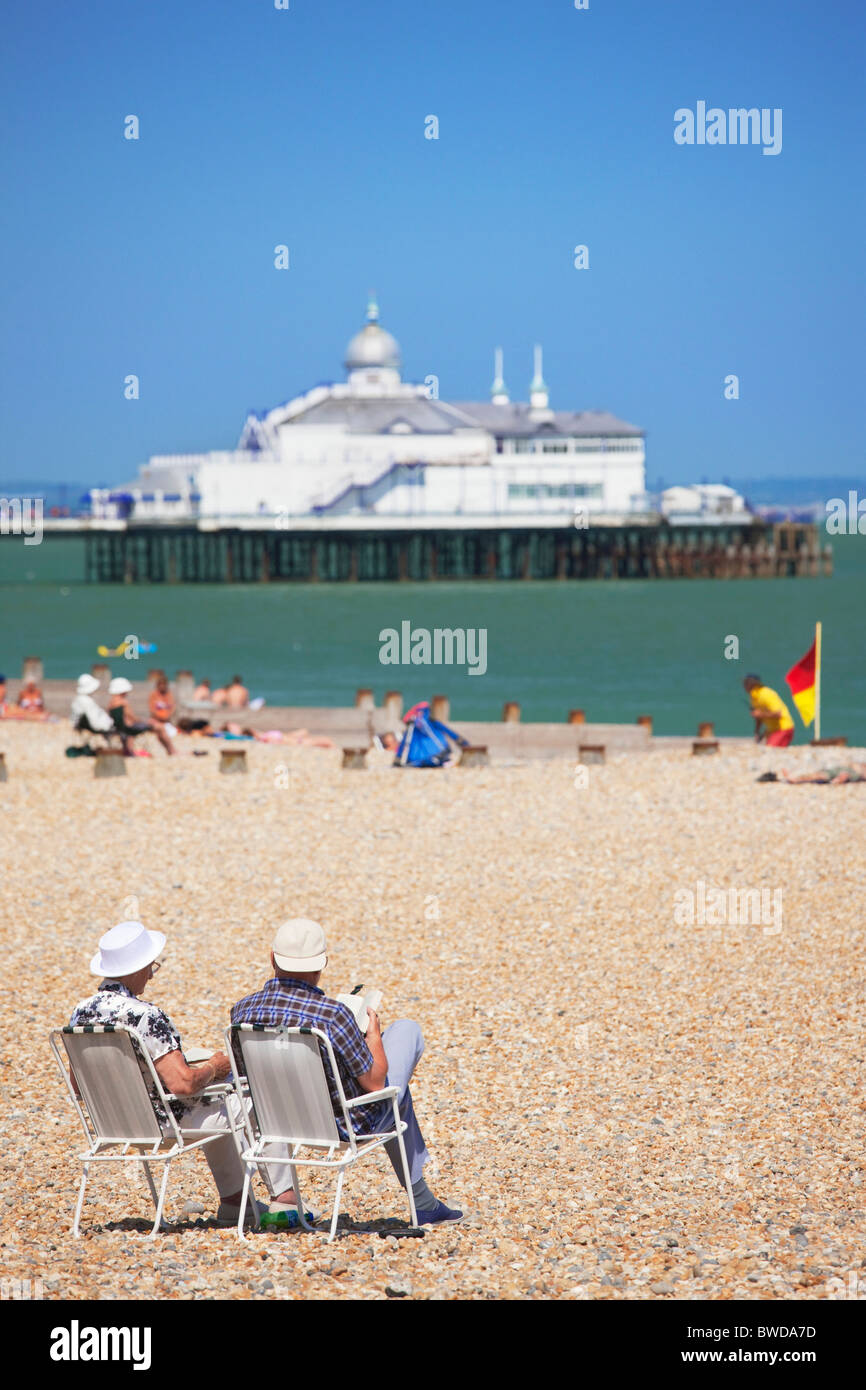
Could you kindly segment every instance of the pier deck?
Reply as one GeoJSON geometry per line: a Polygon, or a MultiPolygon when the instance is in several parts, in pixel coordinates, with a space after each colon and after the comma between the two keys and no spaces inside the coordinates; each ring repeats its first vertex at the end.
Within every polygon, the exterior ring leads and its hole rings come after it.
{"type": "Polygon", "coordinates": [[[377,518],[375,530],[369,519],[352,516],[324,525],[316,518],[303,518],[291,529],[281,529],[266,521],[149,523],[133,521],[45,524],[46,534],[85,537],[85,578],[94,583],[427,582],[442,580],[561,580],[651,578],[735,578],[831,575],[832,549],[822,545],[816,524],[766,523],[756,520],[673,526],[662,520],[620,520],[583,526],[565,525],[561,517],[521,524],[457,517],[436,525],[428,519],[377,518]]]}

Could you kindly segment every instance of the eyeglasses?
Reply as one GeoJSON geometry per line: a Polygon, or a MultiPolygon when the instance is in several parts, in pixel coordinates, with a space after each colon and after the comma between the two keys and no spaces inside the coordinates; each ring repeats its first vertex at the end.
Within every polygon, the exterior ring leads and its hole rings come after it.
{"type": "Polygon", "coordinates": [[[158,961],[153,961],[155,962],[151,962],[151,970],[154,975],[162,968],[162,962],[158,961]]]}

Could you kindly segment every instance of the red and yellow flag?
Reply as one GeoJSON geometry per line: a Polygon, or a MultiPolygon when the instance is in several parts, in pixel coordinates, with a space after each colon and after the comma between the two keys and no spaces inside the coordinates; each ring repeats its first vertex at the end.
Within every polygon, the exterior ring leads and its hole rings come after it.
{"type": "Polygon", "coordinates": [[[817,624],[815,640],[809,650],[788,672],[785,677],[804,725],[809,725],[815,716],[820,684],[820,624],[817,624]]]}

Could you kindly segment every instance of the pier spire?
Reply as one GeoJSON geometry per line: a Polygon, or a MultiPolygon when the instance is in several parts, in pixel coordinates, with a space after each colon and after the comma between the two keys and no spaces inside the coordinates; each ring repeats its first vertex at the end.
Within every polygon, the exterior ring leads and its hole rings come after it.
{"type": "Polygon", "coordinates": [[[491,390],[491,401],[495,404],[508,404],[510,399],[503,377],[503,351],[501,347],[496,347],[494,355],[495,361],[494,380],[491,390]]]}
{"type": "Polygon", "coordinates": [[[534,346],[534,375],[530,387],[530,404],[533,409],[547,409],[549,402],[549,393],[542,374],[542,348],[539,344],[534,346]]]}

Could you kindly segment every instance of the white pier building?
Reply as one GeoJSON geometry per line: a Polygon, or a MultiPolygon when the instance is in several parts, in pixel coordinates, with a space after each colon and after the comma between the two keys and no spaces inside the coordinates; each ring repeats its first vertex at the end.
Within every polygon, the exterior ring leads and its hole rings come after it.
{"type": "Polygon", "coordinates": [[[435,377],[417,385],[402,381],[400,349],[393,336],[381,326],[376,298],[371,298],[363,327],[349,342],[345,357],[346,381],[318,386],[261,415],[248,416],[234,451],[152,456],[134,483],[90,493],[93,518],[168,521],[194,518],[221,521],[270,518],[288,528],[301,518],[317,519],[324,527],[380,518],[383,529],[408,519],[417,527],[540,521],[583,516],[586,522],[622,520],[647,511],[644,431],[604,411],[552,410],[543,376],[541,348],[535,348],[535,368],[527,402],[512,401],[505,385],[501,350],[495,354],[495,377],[488,402],[438,400],[435,377]]]}

